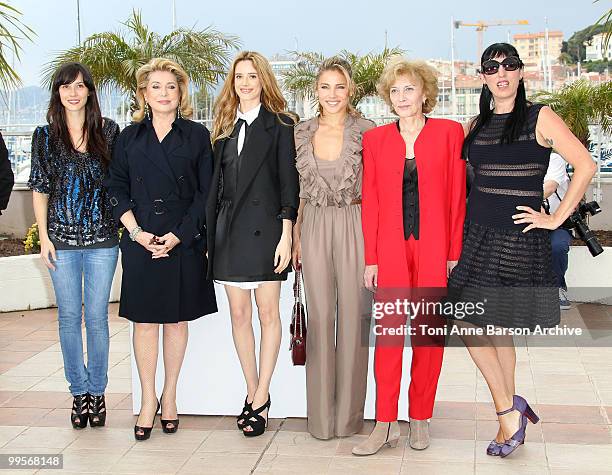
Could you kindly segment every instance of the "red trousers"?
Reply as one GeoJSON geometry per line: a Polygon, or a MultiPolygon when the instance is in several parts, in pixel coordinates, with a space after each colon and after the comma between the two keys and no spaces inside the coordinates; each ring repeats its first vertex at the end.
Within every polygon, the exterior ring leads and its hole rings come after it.
{"type": "MultiPolygon", "coordinates": [[[[432,417],[437,386],[442,364],[444,348],[444,338],[429,339],[429,343],[425,342],[423,337],[411,336],[411,344],[413,352],[411,368],[411,379],[409,389],[409,418],[423,420],[432,417]]],[[[376,341],[374,368],[377,389],[376,404],[376,420],[382,422],[391,422],[398,419],[398,403],[402,373],[402,359],[405,336],[384,336],[378,335],[376,341]]],[[[419,243],[412,236],[406,242],[406,257],[409,271],[411,298],[415,300],[417,277],[420,259],[419,243]]],[[[418,315],[411,323],[412,328],[417,328],[422,322],[432,327],[442,327],[444,320],[440,318],[436,319],[428,315],[418,315]]],[[[407,316],[390,315],[382,318],[382,328],[406,323],[407,316]]]]}

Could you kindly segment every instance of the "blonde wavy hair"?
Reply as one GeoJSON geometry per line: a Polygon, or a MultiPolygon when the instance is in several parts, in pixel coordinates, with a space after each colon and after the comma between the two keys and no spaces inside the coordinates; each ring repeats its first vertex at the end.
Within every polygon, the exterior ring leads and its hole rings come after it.
{"type": "Polygon", "coordinates": [[[437,103],[438,91],[438,73],[436,69],[428,64],[424,61],[416,60],[409,60],[401,56],[394,56],[387,63],[381,75],[377,84],[377,90],[379,94],[387,104],[393,111],[393,106],[390,99],[390,90],[394,82],[401,76],[407,76],[416,81],[422,86],[424,95],[426,100],[423,105],[423,113],[426,114],[432,111],[435,107],[437,103]]]}
{"type": "Polygon", "coordinates": [[[297,115],[287,111],[287,102],[284,98],[270,65],[266,58],[259,53],[251,51],[241,51],[235,58],[219,95],[215,102],[213,110],[214,122],[211,136],[213,145],[219,140],[230,136],[233,129],[237,109],[239,105],[239,98],[235,91],[235,73],[238,63],[250,60],[257,73],[262,86],[260,102],[269,112],[276,114],[280,122],[285,125],[292,126],[297,122],[297,115]],[[290,117],[293,123],[287,124],[281,119],[280,114],[290,117]]]}
{"type": "MultiPolygon", "coordinates": [[[[352,76],[352,68],[349,62],[339,57],[335,56],[323,61],[318,70],[315,82],[314,84],[315,94],[319,84],[320,78],[325,71],[335,71],[341,73],[345,78],[348,86],[349,94],[349,101],[347,107],[347,114],[354,116],[361,116],[360,112],[354,108],[350,101],[356,91],[356,84],[352,76]]],[[[323,116],[323,108],[319,102],[318,107],[319,115],[323,116]]]]}
{"type": "Polygon", "coordinates": [[[132,119],[137,122],[142,121],[145,115],[145,103],[144,92],[148,84],[151,73],[158,71],[166,71],[172,73],[176,78],[180,92],[179,107],[181,116],[185,118],[189,118],[193,115],[193,110],[190,104],[191,103],[188,92],[189,78],[187,74],[181,66],[175,62],[164,58],[153,58],[147,63],[139,68],[136,73],[137,88],[136,93],[136,100],[138,108],[132,115],[132,119]]]}

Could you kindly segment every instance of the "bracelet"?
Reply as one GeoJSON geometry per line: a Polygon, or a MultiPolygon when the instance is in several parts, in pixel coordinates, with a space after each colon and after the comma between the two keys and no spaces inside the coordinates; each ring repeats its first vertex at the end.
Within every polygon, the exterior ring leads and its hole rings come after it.
{"type": "Polygon", "coordinates": [[[139,226],[138,225],[129,232],[129,236],[132,241],[136,241],[136,237],[142,230],[143,229],[139,226]]]}

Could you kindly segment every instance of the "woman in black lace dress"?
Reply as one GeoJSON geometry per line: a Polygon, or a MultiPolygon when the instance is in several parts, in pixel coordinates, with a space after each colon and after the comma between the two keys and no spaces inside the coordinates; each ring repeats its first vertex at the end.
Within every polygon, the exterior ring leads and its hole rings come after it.
{"type": "Polygon", "coordinates": [[[557,115],[548,107],[527,102],[523,76],[523,64],[515,48],[507,43],[496,43],[487,48],[481,57],[481,77],[483,84],[480,100],[480,114],[467,125],[464,155],[474,169],[474,179],[468,199],[462,255],[449,280],[449,294],[454,301],[484,302],[484,313],[454,318],[461,328],[482,327],[485,333],[481,336],[462,337],[474,361],[482,373],[490,389],[499,419],[500,429],[486,451],[490,455],[507,456],[523,443],[528,419],[535,423],[538,418],[523,398],[514,394],[516,357],[512,335],[491,335],[491,330],[523,328],[529,329],[555,327],[559,322],[558,293],[552,267],[549,231],[558,228],[571,213],[583,195],[595,171],[595,165],[588,152],[557,115]],[[543,195],[543,181],[552,148],[560,154],[573,166],[575,172],[569,189],[557,210],[550,215],[540,212],[543,195]]]}

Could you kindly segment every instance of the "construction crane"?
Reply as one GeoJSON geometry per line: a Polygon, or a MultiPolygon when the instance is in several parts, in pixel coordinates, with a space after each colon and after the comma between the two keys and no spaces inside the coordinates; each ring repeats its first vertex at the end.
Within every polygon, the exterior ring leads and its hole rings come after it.
{"type": "Polygon", "coordinates": [[[477,41],[478,39],[477,52],[477,61],[479,61],[483,50],[483,39],[484,31],[488,28],[494,26],[517,25],[527,25],[530,23],[526,20],[502,20],[484,21],[480,20],[472,23],[461,21],[454,21],[454,28],[458,29],[461,27],[475,27],[478,34],[477,41]]]}

